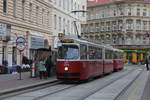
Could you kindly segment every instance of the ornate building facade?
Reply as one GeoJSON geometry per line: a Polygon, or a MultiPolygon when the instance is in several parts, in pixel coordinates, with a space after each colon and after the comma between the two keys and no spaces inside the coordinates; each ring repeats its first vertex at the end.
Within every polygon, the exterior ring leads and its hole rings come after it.
{"type": "Polygon", "coordinates": [[[19,52],[16,47],[16,38],[20,36],[26,39],[26,47],[24,51],[23,50],[24,55],[31,59],[32,59],[34,51],[38,48],[47,48],[51,45],[52,41],[52,27],[51,22],[52,12],[52,8],[51,1],[49,0],[0,0],[0,64],[2,64],[2,61],[6,60],[8,61],[8,65],[11,66],[14,64],[19,64],[20,62],[19,57],[20,59],[20,55],[19,52]]]}
{"type": "Polygon", "coordinates": [[[52,27],[53,27],[52,29],[54,37],[56,37],[57,38],[59,34],[70,35],[75,35],[77,34],[76,31],[74,24],[75,21],[77,26],[78,32],[80,35],[81,33],[81,24],[85,22],[86,20],[86,14],[81,11],[86,11],[87,9],[87,4],[86,0],[52,0],[53,10],[52,21],[53,19],[52,25],[53,23],[52,27]]]}
{"type": "Polygon", "coordinates": [[[147,54],[149,54],[150,50],[150,2],[148,1],[142,1],[138,0],[140,1],[116,1],[112,2],[104,3],[103,4],[99,3],[88,5],[87,24],[83,24],[82,27],[82,36],[92,39],[97,40],[102,43],[107,44],[109,44],[117,48],[123,49],[125,51],[124,58],[125,61],[129,61],[133,63],[137,63],[139,61],[143,61],[147,54]]]}

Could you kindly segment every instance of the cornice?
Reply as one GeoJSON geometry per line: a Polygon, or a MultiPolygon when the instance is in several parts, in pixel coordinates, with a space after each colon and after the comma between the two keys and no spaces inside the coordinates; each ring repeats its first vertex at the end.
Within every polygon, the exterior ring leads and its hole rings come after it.
{"type": "MultiPolygon", "coordinates": [[[[48,33],[52,34],[53,33],[49,30],[43,30],[42,28],[38,28],[38,25],[37,27],[32,25],[28,25],[20,23],[18,23],[14,21],[7,20],[3,19],[0,19],[0,21],[1,23],[10,24],[14,26],[15,26],[28,29],[41,32],[42,33],[48,33]]],[[[51,29],[51,28],[50,27],[50,29],[51,29]]]]}
{"type": "Polygon", "coordinates": [[[47,0],[36,0],[36,1],[41,3],[47,6],[48,7],[53,8],[52,1],[50,2],[47,0]]]}

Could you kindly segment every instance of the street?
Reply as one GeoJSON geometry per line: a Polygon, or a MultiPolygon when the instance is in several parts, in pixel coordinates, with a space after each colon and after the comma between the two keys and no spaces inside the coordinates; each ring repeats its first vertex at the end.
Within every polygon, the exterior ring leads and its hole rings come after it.
{"type": "MultiPolygon", "coordinates": [[[[133,86],[130,84],[137,84],[136,80],[143,78],[143,75],[146,76],[149,74],[144,74],[143,70],[141,67],[137,66],[132,66],[134,67],[129,66],[127,67],[125,67],[124,70],[119,71],[93,80],[89,82],[80,84],[74,83],[66,84],[68,83],[62,83],[50,86],[45,88],[39,89],[37,91],[37,89],[20,94],[5,98],[4,100],[45,100],[107,100],[116,100],[114,99],[121,100],[127,100],[128,97],[128,100],[138,100],[127,96],[132,95],[134,98],[134,96],[137,98],[141,98],[142,94],[142,92],[141,89],[135,91],[141,91],[141,92],[138,93],[141,93],[140,95],[136,95],[132,93],[134,92],[128,92],[129,95],[123,96],[122,94],[130,90],[130,86],[133,86]]],[[[147,77],[140,82],[144,83],[147,77]]],[[[147,99],[142,99],[145,100],[147,99]]]]}

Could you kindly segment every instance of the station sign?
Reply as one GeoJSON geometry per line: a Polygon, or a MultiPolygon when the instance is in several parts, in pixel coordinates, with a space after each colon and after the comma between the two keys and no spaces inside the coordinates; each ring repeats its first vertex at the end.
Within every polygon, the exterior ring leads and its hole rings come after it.
{"type": "Polygon", "coordinates": [[[16,42],[16,46],[19,51],[23,51],[24,50],[26,46],[25,47],[26,40],[22,37],[17,37],[16,42]]]}

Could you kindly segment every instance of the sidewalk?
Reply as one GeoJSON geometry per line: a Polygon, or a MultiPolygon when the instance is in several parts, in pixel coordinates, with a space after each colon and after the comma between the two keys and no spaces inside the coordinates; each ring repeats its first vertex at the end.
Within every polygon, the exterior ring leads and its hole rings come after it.
{"type": "Polygon", "coordinates": [[[48,83],[53,82],[57,80],[55,76],[49,77],[51,78],[43,79],[39,79],[39,77],[35,78],[31,78],[30,76],[30,72],[24,72],[22,73],[21,74],[21,79],[23,80],[18,80],[19,78],[19,73],[15,74],[4,74],[2,75],[1,73],[0,78],[0,95],[11,92],[18,90],[20,90],[31,87],[37,86],[48,83]]]}

